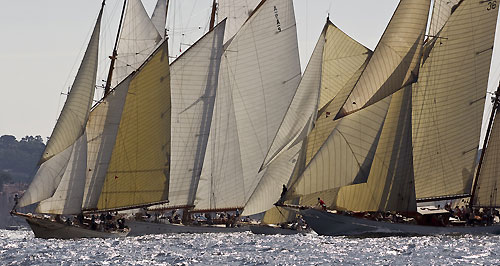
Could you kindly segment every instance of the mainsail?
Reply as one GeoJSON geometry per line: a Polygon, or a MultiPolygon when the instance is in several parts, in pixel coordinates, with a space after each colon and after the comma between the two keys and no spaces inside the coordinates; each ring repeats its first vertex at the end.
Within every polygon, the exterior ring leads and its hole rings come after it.
{"type": "Polygon", "coordinates": [[[413,142],[416,196],[421,199],[469,194],[476,162],[484,104],[494,40],[498,8],[492,9],[487,1],[465,1],[460,2],[438,36],[429,55],[422,64],[418,82],[414,90],[413,109],[413,142]]]}
{"type": "Polygon", "coordinates": [[[261,3],[228,45],[222,57],[217,93],[211,130],[201,177],[197,192],[196,209],[242,208],[259,182],[260,177],[258,173],[297,87],[300,76],[300,69],[295,20],[292,1],[267,0],[261,3]]]}
{"type": "Polygon", "coordinates": [[[172,152],[169,197],[169,206],[190,206],[194,204],[195,195],[205,156],[205,152],[211,125],[220,65],[223,48],[223,39],[226,21],[224,20],[194,44],[172,63],[171,68],[172,112],[172,152]]]}
{"type": "MultiPolygon", "coordinates": [[[[72,172],[66,175],[64,179],[70,178],[72,180],[78,177],[84,179],[85,172],[81,172],[81,167],[75,165],[67,166],[71,162],[77,164],[86,163],[78,152],[72,150],[81,150],[81,139],[84,134],[87,121],[92,104],[94,94],[98,60],[98,52],[100,28],[102,13],[101,9],[93,32],[81,64],[76,76],[69,95],[62,110],[53,132],[41,159],[41,165],[31,184],[19,201],[18,206],[26,206],[52,197],[56,191],[68,167],[72,172]],[[79,161],[74,157],[80,157],[79,161]]],[[[56,213],[65,211],[58,206],[56,213]]]]}

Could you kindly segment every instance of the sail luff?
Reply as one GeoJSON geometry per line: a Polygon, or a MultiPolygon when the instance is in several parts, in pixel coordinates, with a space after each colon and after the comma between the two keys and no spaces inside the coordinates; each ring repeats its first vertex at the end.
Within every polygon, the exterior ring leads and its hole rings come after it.
{"type": "Polygon", "coordinates": [[[102,13],[104,5],[103,5],[99,14],[92,34],[89,43],[67,99],[40,161],[41,165],[29,187],[19,201],[19,206],[24,206],[32,204],[51,197],[56,190],[66,168],[71,155],[71,146],[83,135],[93,100],[97,71],[99,38],[102,13]]]}

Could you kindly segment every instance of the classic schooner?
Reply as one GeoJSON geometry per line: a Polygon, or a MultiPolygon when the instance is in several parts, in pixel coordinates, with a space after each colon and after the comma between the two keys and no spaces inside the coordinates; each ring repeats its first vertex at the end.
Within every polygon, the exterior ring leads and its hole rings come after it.
{"type": "Polygon", "coordinates": [[[306,139],[308,154],[305,168],[291,185],[285,205],[315,206],[319,197],[332,211],[304,208],[300,211],[308,223],[317,233],[325,235],[404,234],[495,233],[500,233],[500,226],[465,226],[461,223],[445,226],[433,226],[426,222],[425,215],[433,212],[417,207],[417,202],[448,200],[472,197],[471,208],[494,208],[496,195],[494,166],[495,140],[495,125],[494,123],[489,143],[485,143],[483,166],[480,172],[476,162],[484,103],[493,47],[498,11],[497,1],[435,1],[428,38],[424,41],[430,2],[426,0],[401,0],[388,26],[367,65],[355,79],[341,107],[328,110],[329,116],[323,116],[330,126],[326,137],[314,133],[315,129],[320,130],[321,120],[306,139]]]}
{"type": "MultiPolygon", "coordinates": [[[[141,207],[166,202],[168,195],[168,186],[170,143],[170,122],[171,118],[169,65],[167,43],[164,38],[164,28],[167,5],[160,0],[151,20],[139,0],[124,1],[122,15],[107,82],[104,97],[92,108],[96,77],[100,27],[105,1],[103,1],[92,36],[73,85],[40,161],[40,167],[29,187],[14,208],[39,203],[35,214],[12,213],[26,218],[36,237],[51,238],[112,237],[128,235],[128,229],[111,227],[107,229],[95,230],[94,218],[87,220],[83,218],[83,213],[107,212],[141,207]],[[78,221],[61,221],[60,216],[78,215],[78,221]],[[141,40],[131,44],[130,39],[141,40]],[[56,217],[47,219],[47,214],[56,217]],[[163,29],[160,34],[156,28],[163,29]]],[[[111,222],[107,219],[101,223],[111,222]]]]}

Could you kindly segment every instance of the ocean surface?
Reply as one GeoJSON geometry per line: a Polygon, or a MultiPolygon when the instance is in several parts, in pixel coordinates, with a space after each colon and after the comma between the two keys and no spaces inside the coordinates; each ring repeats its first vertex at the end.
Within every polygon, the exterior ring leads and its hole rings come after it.
{"type": "Polygon", "coordinates": [[[366,238],[326,237],[315,235],[271,236],[255,235],[249,232],[224,234],[186,234],[156,235],[118,239],[48,240],[36,239],[31,231],[25,230],[14,231],[0,230],[0,265],[7,265],[500,265],[500,236],[474,236],[400,237],[366,238]]]}

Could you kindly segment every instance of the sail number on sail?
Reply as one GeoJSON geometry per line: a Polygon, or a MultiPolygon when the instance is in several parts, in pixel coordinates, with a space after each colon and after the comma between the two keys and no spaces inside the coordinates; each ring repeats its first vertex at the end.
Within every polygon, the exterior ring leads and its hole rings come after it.
{"type": "Polygon", "coordinates": [[[276,20],[277,26],[278,33],[279,32],[281,32],[281,24],[279,19],[278,10],[276,6],[274,6],[274,12],[276,20]]]}
{"type": "Polygon", "coordinates": [[[496,8],[497,6],[497,5],[496,1],[489,1],[488,4],[487,10],[490,11],[488,10],[492,10],[496,8]]]}

